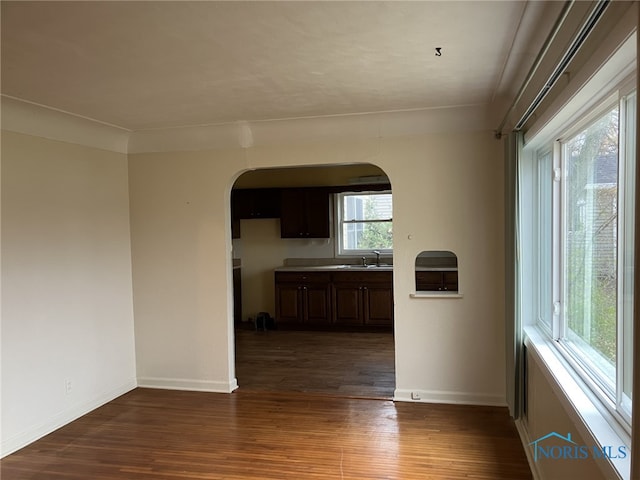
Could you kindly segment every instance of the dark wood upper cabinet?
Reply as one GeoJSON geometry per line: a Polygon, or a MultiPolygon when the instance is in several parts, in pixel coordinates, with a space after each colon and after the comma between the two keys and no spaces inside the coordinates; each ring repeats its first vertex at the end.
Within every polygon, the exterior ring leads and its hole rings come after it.
{"type": "Polygon", "coordinates": [[[259,188],[257,189],[234,189],[231,193],[232,219],[280,218],[280,189],[276,188],[259,188]]]}
{"type": "Polygon", "coordinates": [[[281,238],[330,238],[330,192],[324,188],[289,188],[281,190],[281,238]]]}

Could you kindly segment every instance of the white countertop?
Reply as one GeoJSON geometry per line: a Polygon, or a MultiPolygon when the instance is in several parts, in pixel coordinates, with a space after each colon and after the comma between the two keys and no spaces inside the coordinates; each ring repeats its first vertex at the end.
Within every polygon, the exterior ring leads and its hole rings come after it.
{"type": "MultiPolygon", "coordinates": [[[[325,265],[303,266],[284,266],[275,268],[275,271],[284,272],[326,271],[393,271],[393,265],[385,265],[383,264],[379,266],[373,265],[361,266],[363,265],[348,265],[340,264],[338,265],[325,265]]],[[[458,267],[425,267],[419,266],[414,269],[417,271],[442,271],[453,272],[458,271],[458,267]]]]}
{"type": "Polygon", "coordinates": [[[274,270],[278,272],[294,272],[317,271],[393,271],[393,265],[379,265],[381,266],[371,265],[366,266],[358,265],[321,265],[319,266],[295,266],[279,267],[274,270]]]}

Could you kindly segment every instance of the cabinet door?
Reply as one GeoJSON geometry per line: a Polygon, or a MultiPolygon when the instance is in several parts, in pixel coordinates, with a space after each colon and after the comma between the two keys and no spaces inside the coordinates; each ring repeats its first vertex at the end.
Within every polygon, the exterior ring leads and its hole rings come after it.
{"type": "Polygon", "coordinates": [[[280,216],[280,193],[279,189],[267,188],[261,188],[257,189],[244,189],[232,190],[231,196],[232,210],[232,217],[238,219],[277,218],[280,216]]]}
{"type": "Polygon", "coordinates": [[[307,188],[305,189],[283,189],[281,193],[281,238],[330,238],[330,194],[326,189],[307,188]]]}
{"type": "Polygon", "coordinates": [[[305,217],[306,223],[306,236],[309,238],[330,238],[330,196],[327,190],[321,189],[307,189],[305,193],[305,197],[306,213],[305,217]]]}
{"type": "Polygon", "coordinates": [[[443,274],[443,289],[447,291],[451,291],[456,292],[458,291],[458,271],[444,271],[443,274]]]}
{"type": "Polygon", "coordinates": [[[327,283],[315,285],[311,283],[303,287],[304,302],[304,306],[303,310],[305,323],[312,324],[329,324],[331,321],[330,294],[330,289],[327,283]]]}
{"type": "Polygon", "coordinates": [[[363,287],[364,315],[364,324],[375,326],[393,326],[393,291],[391,286],[371,284],[363,287]]]}
{"type": "Polygon", "coordinates": [[[363,316],[362,287],[358,285],[342,284],[334,284],[333,289],[333,306],[334,310],[333,315],[333,323],[340,325],[362,325],[363,321],[363,316]]]}
{"type": "Polygon", "coordinates": [[[305,219],[306,211],[306,207],[304,201],[304,191],[301,189],[283,189],[281,193],[281,238],[306,238],[306,223],[305,219]]]}
{"type": "Polygon", "coordinates": [[[299,323],[302,318],[302,307],[303,299],[301,293],[301,288],[298,284],[276,283],[275,292],[276,290],[276,323],[291,324],[299,323]]]}
{"type": "Polygon", "coordinates": [[[416,274],[416,291],[437,291],[442,290],[443,286],[442,277],[442,272],[438,271],[417,271],[416,274]]]}

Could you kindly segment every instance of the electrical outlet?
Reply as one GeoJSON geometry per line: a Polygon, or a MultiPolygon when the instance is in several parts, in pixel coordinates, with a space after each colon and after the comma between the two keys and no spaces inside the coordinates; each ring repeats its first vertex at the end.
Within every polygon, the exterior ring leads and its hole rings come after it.
{"type": "Polygon", "coordinates": [[[414,400],[420,400],[421,398],[419,393],[417,392],[412,392],[411,395],[411,399],[414,400]]]}
{"type": "Polygon", "coordinates": [[[70,394],[72,390],[72,383],[70,379],[65,379],[64,385],[66,394],[70,394]]]}

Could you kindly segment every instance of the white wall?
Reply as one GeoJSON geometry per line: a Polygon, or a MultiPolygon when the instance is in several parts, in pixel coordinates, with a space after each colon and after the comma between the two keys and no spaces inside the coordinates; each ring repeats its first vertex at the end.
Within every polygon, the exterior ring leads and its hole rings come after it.
{"type": "Polygon", "coordinates": [[[7,454],[136,386],[134,350],[127,167],[127,155],[27,135],[2,131],[2,158],[2,456],[7,454]],[[70,382],[71,391],[67,392],[66,382],[70,382]]]}
{"type": "Polygon", "coordinates": [[[229,195],[235,174],[244,162],[242,151],[223,151],[216,152],[191,152],[130,155],[129,162],[134,306],[138,384],[142,385],[230,392],[236,386],[233,372],[232,297],[230,215],[229,195]]]}
{"type": "Polygon", "coordinates": [[[283,265],[284,258],[334,258],[334,246],[333,239],[281,239],[280,219],[252,219],[250,220],[241,220],[241,238],[234,240],[234,253],[238,244],[241,251],[242,269],[242,302],[243,322],[250,317],[255,318],[258,312],[266,311],[275,316],[275,298],[274,269],[283,265]]]}
{"type": "Polygon", "coordinates": [[[394,268],[397,399],[408,400],[411,392],[419,392],[424,400],[504,404],[504,310],[502,146],[489,131],[477,133],[441,133],[391,139],[365,139],[315,143],[286,143],[242,149],[133,154],[129,156],[136,339],[139,383],[148,385],[226,391],[235,388],[231,291],[231,244],[229,222],[229,191],[238,175],[246,169],[304,165],[371,163],[383,169],[390,177],[394,194],[394,268]],[[424,250],[452,250],[459,258],[462,299],[413,299],[415,255],[424,250]]]}

